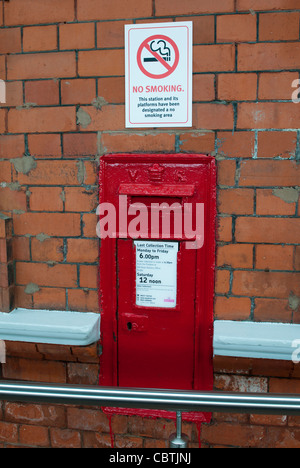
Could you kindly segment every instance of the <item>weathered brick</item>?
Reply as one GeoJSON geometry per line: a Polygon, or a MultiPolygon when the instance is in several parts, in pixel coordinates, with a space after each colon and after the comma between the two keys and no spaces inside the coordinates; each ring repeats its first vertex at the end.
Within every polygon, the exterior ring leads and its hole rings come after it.
{"type": "Polygon", "coordinates": [[[77,16],[79,21],[90,20],[100,20],[129,18],[148,17],[152,17],[152,0],[140,0],[137,4],[136,0],[129,0],[125,3],[121,0],[115,0],[113,4],[108,0],[104,0],[100,3],[96,0],[78,0],[77,5],[77,16]]]}
{"type": "Polygon", "coordinates": [[[9,55],[7,58],[7,74],[9,80],[16,80],[37,79],[74,77],[76,74],[76,61],[75,52],[51,52],[49,53],[30,54],[18,55],[9,55]]]}
{"type": "Polygon", "coordinates": [[[28,109],[11,109],[8,116],[8,128],[11,133],[32,133],[55,132],[59,132],[72,131],[76,130],[76,111],[75,107],[64,107],[59,109],[55,107],[43,108],[34,108],[28,109]]]}
{"type": "Polygon", "coordinates": [[[43,51],[47,51],[56,50],[58,46],[57,41],[57,27],[53,25],[48,26],[43,26],[27,27],[23,28],[23,52],[43,51]]]}

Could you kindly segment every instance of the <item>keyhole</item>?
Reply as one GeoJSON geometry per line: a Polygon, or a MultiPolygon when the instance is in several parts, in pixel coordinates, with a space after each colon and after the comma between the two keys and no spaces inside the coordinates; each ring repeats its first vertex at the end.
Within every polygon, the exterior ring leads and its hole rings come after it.
{"type": "Polygon", "coordinates": [[[132,323],[130,322],[128,322],[127,325],[128,330],[131,331],[132,329],[132,323]]]}

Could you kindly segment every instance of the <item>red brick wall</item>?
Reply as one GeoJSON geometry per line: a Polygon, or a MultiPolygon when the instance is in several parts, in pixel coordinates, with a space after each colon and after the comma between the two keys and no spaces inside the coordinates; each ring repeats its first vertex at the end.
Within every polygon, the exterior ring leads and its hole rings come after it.
{"type": "MultiPolygon", "coordinates": [[[[13,254],[15,262],[15,300],[18,307],[76,310],[98,312],[97,285],[98,241],[96,234],[97,170],[99,157],[105,152],[193,152],[214,154],[218,162],[218,240],[215,315],[216,319],[271,321],[300,323],[300,252],[299,201],[300,117],[299,106],[292,102],[292,81],[299,79],[299,0],[82,0],[10,0],[0,2],[0,79],[7,81],[7,104],[0,107],[0,211],[13,217],[13,254]],[[194,124],[193,129],[141,130],[124,130],[124,24],[140,22],[193,20],[194,26],[194,124]]],[[[55,418],[50,420],[49,409],[42,405],[1,404],[0,443],[6,445],[54,446],[61,445],[104,446],[112,441],[107,418],[98,410],[89,422],[90,410],[59,407],[55,418]]],[[[212,424],[202,427],[203,446],[250,446],[300,445],[299,422],[296,418],[268,418],[253,416],[215,415],[212,424]]],[[[85,360],[72,351],[46,350],[32,343],[21,355],[9,349],[8,362],[2,369],[4,378],[48,380],[70,382],[78,370],[82,381],[99,371],[85,366],[85,360]]],[[[236,390],[255,389],[259,391],[299,391],[298,367],[288,363],[264,363],[230,360],[221,363],[216,360],[216,387],[236,390]]],[[[114,443],[118,446],[145,446],[165,443],[173,423],[122,417],[113,417],[114,443]]],[[[198,443],[198,429],[191,424],[185,428],[194,444],[198,443]]]]}

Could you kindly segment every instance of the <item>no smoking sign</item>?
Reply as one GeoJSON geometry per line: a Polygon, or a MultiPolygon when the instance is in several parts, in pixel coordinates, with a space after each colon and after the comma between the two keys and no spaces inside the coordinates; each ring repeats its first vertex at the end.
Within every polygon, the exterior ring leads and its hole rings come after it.
{"type": "Polygon", "coordinates": [[[164,127],[192,127],[192,22],[168,23],[137,25],[125,25],[126,103],[126,127],[143,127],[147,128],[164,127]]]}

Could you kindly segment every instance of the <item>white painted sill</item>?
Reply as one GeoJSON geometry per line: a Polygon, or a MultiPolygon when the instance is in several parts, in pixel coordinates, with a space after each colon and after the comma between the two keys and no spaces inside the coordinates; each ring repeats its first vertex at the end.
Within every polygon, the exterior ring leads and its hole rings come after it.
{"type": "Polygon", "coordinates": [[[220,356],[243,357],[250,358],[269,359],[291,361],[300,361],[300,325],[296,324],[270,323],[262,322],[263,323],[227,321],[214,321],[214,356],[220,356]]]}
{"type": "MultiPolygon", "coordinates": [[[[9,314],[0,312],[0,340],[80,346],[87,346],[98,341],[100,337],[100,315],[95,313],[18,309],[16,309],[9,314]]],[[[214,321],[214,339],[213,343],[215,356],[225,356],[282,360],[291,361],[296,351],[300,357],[300,325],[292,324],[225,321],[214,321]]]]}
{"type": "Polygon", "coordinates": [[[100,337],[100,315],[95,313],[88,313],[61,311],[16,309],[9,313],[0,312],[0,340],[55,344],[78,346],[87,346],[98,341],[100,337]]]}

